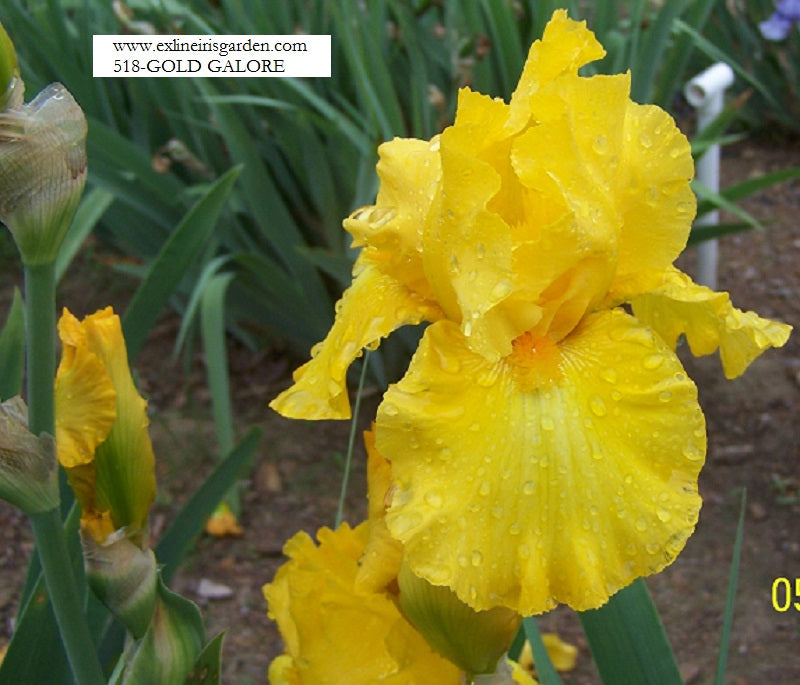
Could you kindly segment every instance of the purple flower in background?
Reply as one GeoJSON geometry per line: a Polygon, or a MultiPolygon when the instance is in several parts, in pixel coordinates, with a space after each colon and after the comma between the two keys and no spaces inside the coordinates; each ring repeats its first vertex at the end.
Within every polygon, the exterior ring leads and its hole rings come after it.
{"type": "Polygon", "coordinates": [[[763,37],[769,40],[776,41],[785,39],[788,35],[794,22],[800,22],[800,0],[779,0],[776,7],[776,11],[765,21],[759,23],[759,28],[763,37]]]}

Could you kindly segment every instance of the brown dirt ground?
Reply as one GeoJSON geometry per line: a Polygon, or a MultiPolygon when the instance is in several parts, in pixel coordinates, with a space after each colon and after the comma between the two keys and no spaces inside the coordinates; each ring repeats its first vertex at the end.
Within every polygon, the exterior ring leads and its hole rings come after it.
{"type": "MultiPolygon", "coordinates": [[[[796,332],[784,348],[766,353],[740,380],[724,381],[716,356],[696,360],[681,352],[688,371],[698,385],[708,423],[709,453],[699,485],[704,504],[697,529],[678,561],[648,582],[688,684],[712,683],[741,492],[746,487],[748,501],[727,684],[800,683],[800,610],[777,611],[772,606],[772,585],[776,578],[800,579],[800,335],[796,332]]],[[[310,423],[285,420],[267,409],[267,403],[287,382],[292,363],[278,355],[250,353],[231,343],[234,406],[241,432],[255,424],[265,432],[251,474],[242,484],[244,535],[239,538],[198,540],[173,586],[200,604],[211,635],[225,628],[225,682],[232,685],[264,682],[268,661],[281,651],[280,636],[267,618],[261,589],[282,562],[281,545],[299,528],[311,533],[334,520],[342,471],[339,455],[345,451],[349,425],[333,422],[310,423]],[[204,598],[197,593],[202,578],[229,587],[232,595],[222,599],[204,598]]],[[[201,356],[194,358],[188,374],[169,357],[179,322],[175,316],[165,316],[136,363],[141,386],[149,398],[161,490],[152,518],[155,536],[212,467],[217,455],[201,356]]],[[[760,219],[772,222],[767,230],[727,237],[721,241],[719,288],[730,292],[736,306],[800,326],[800,181],[792,181],[748,199],[744,206],[760,219]]],[[[21,579],[31,546],[26,520],[7,505],[0,505],[0,639],[11,631],[21,579]]],[[[112,302],[122,306],[132,284],[111,274],[102,256],[86,252],[64,283],[59,300],[81,315],[112,302]]],[[[800,165],[800,144],[760,145],[749,143],[723,152],[723,185],[764,172],[800,165]]],[[[573,613],[560,609],[542,618],[542,628],[556,630],[580,647],[577,670],[565,676],[565,682],[580,685],[599,682],[579,626],[573,613]]],[[[345,518],[355,525],[365,514],[363,448],[357,449],[345,518]]],[[[6,259],[0,294],[3,310],[11,293],[13,262],[6,259]]],[[[362,413],[363,428],[374,411],[378,393],[372,391],[362,413]]],[[[691,270],[692,250],[682,257],[682,266],[691,270]]]]}

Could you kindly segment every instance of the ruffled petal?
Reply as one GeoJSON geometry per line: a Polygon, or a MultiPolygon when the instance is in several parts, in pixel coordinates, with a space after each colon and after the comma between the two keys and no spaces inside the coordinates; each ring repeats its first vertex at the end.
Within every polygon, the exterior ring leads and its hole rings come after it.
{"type": "Polygon", "coordinates": [[[705,455],[705,429],[695,390],[672,351],[660,339],[621,309],[589,315],[561,344],[521,337],[512,355],[492,365],[468,349],[457,327],[444,320],[428,327],[405,377],[387,391],[376,421],[376,448],[391,461],[396,488],[386,518],[390,533],[404,544],[404,558],[415,573],[434,583],[451,587],[462,600],[479,610],[503,604],[525,615],[543,612],[562,602],[580,610],[600,606],[616,591],[638,577],[658,572],[674,559],[693,530],[700,506],[696,480],[705,455]]]}
{"type": "Polygon", "coordinates": [[[361,560],[356,580],[356,588],[363,591],[380,592],[396,581],[402,562],[402,544],[390,535],[385,520],[385,511],[390,501],[392,484],[391,465],[374,447],[374,431],[365,431],[364,437],[367,454],[368,537],[361,560]]]}
{"type": "Polygon", "coordinates": [[[379,161],[376,167],[380,183],[375,205],[357,210],[344,223],[344,227],[354,238],[353,247],[363,247],[361,258],[423,297],[429,298],[431,294],[423,268],[421,253],[422,229],[438,185],[441,170],[437,138],[428,141],[396,138],[378,147],[379,161]]]}
{"type": "Polygon", "coordinates": [[[617,271],[614,289],[623,290],[629,280],[649,271],[662,271],[670,266],[685,247],[696,211],[696,200],[689,183],[695,172],[689,143],[668,113],[655,106],[638,104],[629,101],[624,119],[624,143],[620,151],[615,192],[622,215],[622,223],[617,271]]]}
{"type": "Polygon", "coordinates": [[[99,535],[108,530],[109,519],[115,530],[125,527],[134,537],[145,530],[150,507],[156,492],[154,457],[149,437],[146,402],[138,393],[131,376],[119,318],[109,306],[79,321],[66,309],[58,324],[62,343],[62,358],[57,375],[56,401],[57,449],[59,458],[68,469],[68,477],[82,506],[84,527],[90,529],[98,542],[103,540],[99,535]]]}
{"type": "Polygon", "coordinates": [[[527,123],[531,115],[530,98],[563,74],[575,75],[580,67],[592,61],[600,59],[605,55],[605,51],[592,32],[587,29],[585,21],[577,22],[568,18],[567,11],[562,9],[555,11],[544,30],[542,39],[534,42],[531,47],[518,84],[511,98],[510,106],[512,114],[511,127],[516,128],[527,123]]]}
{"type": "Polygon", "coordinates": [[[294,384],[271,402],[269,406],[285,417],[308,419],[345,419],[350,417],[350,405],[346,387],[346,374],[351,363],[361,355],[364,347],[377,346],[381,339],[401,326],[439,318],[442,314],[436,305],[422,298],[391,277],[372,266],[357,262],[359,272],[336,306],[336,318],[326,338],[311,349],[312,359],[293,373],[294,384]]]}
{"type": "Polygon", "coordinates": [[[100,358],[90,350],[76,327],[80,327],[80,322],[66,309],[58,324],[64,344],[62,360],[58,368],[55,384],[56,444],[58,460],[65,469],[92,462],[97,448],[108,436],[116,416],[116,393],[110,376],[100,358]]]}
{"type": "Polygon", "coordinates": [[[743,312],[732,305],[728,293],[715,291],[695,283],[685,274],[671,267],[664,275],[660,286],[650,292],[629,298],[637,317],[654,328],[674,350],[680,335],[685,335],[692,353],[699,356],[710,354],[719,349],[725,376],[730,379],[740,376],[753,360],[769,347],[781,347],[786,343],[792,329],[789,325],[762,318],[752,311],[743,312]]]}
{"type": "Polygon", "coordinates": [[[390,685],[439,683],[457,685],[460,675],[456,668],[429,648],[422,637],[403,617],[393,599],[385,593],[357,592],[354,587],[359,559],[366,543],[367,529],[365,523],[352,530],[346,523],[335,531],[323,528],[318,533],[318,547],[306,533],[298,533],[286,545],[284,551],[290,559],[277,573],[273,582],[263,588],[269,607],[269,616],[277,621],[294,669],[285,660],[280,665],[280,674],[296,674],[303,683],[336,685],[343,682],[359,685],[386,683],[390,685]]]}

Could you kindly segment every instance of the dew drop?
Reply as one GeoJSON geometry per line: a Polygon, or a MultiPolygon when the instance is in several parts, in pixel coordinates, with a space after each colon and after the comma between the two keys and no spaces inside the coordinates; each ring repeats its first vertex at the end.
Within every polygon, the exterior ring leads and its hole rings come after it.
{"type": "Polygon", "coordinates": [[[603,370],[600,374],[601,378],[609,383],[613,384],[617,382],[618,378],[617,371],[613,368],[610,367],[603,370]]]}
{"type": "Polygon", "coordinates": [[[670,512],[662,508],[658,508],[656,513],[658,518],[661,522],[667,523],[671,520],[671,516],[670,512]]]}
{"type": "Polygon", "coordinates": [[[592,413],[599,417],[604,417],[607,413],[607,409],[604,400],[599,396],[595,395],[590,399],[589,404],[592,413]]]}
{"type": "Polygon", "coordinates": [[[693,461],[698,461],[703,459],[703,453],[698,449],[692,445],[688,445],[683,449],[683,454],[688,460],[693,461]]]}
{"type": "Polygon", "coordinates": [[[643,131],[640,135],[640,142],[643,147],[648,148],[652,147],[653,141],[652,137],[648,131],[643,131]]]}
{"type": "Polygon", "coordinates": [[[479,494],[483,496],[485,496],[489,495],[491,489],[489,483],[487,482],[482,482],[479,488],[479,494]]]}
{"type": "Polygon", "coordinates": [[[523,494],[530,495],[534,493],[535,489],[535,481],[526,481],[522,487],[523,494]]]}
{"type": "Polygon", "coordinates": [[[484,244],[479,242],[476,246],[476,254],[478,258],[479,259],[483,259],[485,257],[486,249],[484,244]]]}
{"type": "Polygon", "coordinates": [[[592,457],[593,459],[598,461],[603,459],[603,453],[601,449],[597,448],[593,448],[592,451],[592,457]]]}
{"type": "Polygon", "coordinates": [[[657,554],[660,548],[660,546],[656,543],[651,542],[647,544],[645,548],[648,554],[653,555],[657,554]]]}
{"type": "Polygon", "coordinates": [[[664,361],[663,355],[659,354],[653,354],[644,358],[643,363],[644,368],[649,370],[653,370],[659,367],[664,361]]]}
{"type": "Polygon", "coordinates": [[[502,280],[497,283],[493,288],[491,294],[492,298],[498,300],[502,299],[509,295],[513,290],[513,285],[510,281],[506,280],[502,280]]]}
{"type": "Polygon", "coordinates": [[[434,508],[440,508],[442,505],[442,498],[438,492],[430,491],[425,494],[424,499],[427,504],[434,508]]]}
{"type": "Polygon", "coordinates": [[[640,518],[636,521],[635,526],[637,531],[642,532],[646,531],[647,529],[647,525],[646,521],[642,518],[640,518]]]}
{"type": "Polygon", "coordinates": [[[520,531],[520,527],[516,522],[509,527],[509,534],[513,536],[519,535],[520,531]]]}
{"type": "Polygon", "coordinates": [[[606,154],[608,147],[608,138],[604,135],[599,135],[594,138],[592,143],[592,147],[594,151],[598,154],[606,154]]]}
{"type": "Polygon", "coordinates": [[[668,391],[664,390],[659,393],[658,397],[659,401],[664,402],[669,402],[672,397],[672,395],[670,391],[668,391]]]}
{"type": "Polygon", "coordinates": [[[650,186],[645,194],[645,200],[647,204],[651,206],[655,206],[658,202],[659,198],[659,192],[658,188],[654,186],[650,186]]]}
{"type": "Polygon", "coordinates": [[[520,545],[518,552],[521,559],[528,559],[530,556],[530,548],[525,544],[520,545]]]}
{"type": "Polygon", "coordinates": [[[384,414],[391,417],[398,415],[399,411],[397,407],[393,404],[389,403],[384,403],[382,409],[384,414]]]}
{"type": "Polygon", "coordinates": [[[468,430],[472,432],[476,432],[480,431],[480,424],[476,422],[474,422],[469,426],[468,430]]]}
{"type": "Polygon", "coordinates": [[[481,552],[477,550],[474,550],[471,555],[471,563],[473,567],[478,567],[482,565],[483,561],[483,556],[481,552]]]}
{"type": "Polygon", "coordinates": [[[460,554],[457,558],[457,563],[458,563],[460,567],[465,568],[469,565],[469,561],[466,555],[462,554],[460,554]]]}
{"type": "Polygon", "coordinates": [[[544,415],[541,419],[541,426],[543,430],[548,431],[554,431],[554,422],[550,416],[544,415]]]}

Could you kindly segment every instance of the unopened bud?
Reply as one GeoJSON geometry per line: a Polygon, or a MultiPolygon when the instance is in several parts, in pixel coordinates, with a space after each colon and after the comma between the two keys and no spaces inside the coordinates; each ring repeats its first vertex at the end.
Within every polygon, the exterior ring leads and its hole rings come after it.
{"type": "Polygon", "coordinates": [[[98,544],[90,533],[82,532],[82,540],[87,579],[94,593],[135,638],[140,638],[145,634],[153,616],[156,600],[157,576],[157,564],[152,550],[148,548],[143,549],[131,541],[122,529],[107,537],[102,543],[98,544]]]}
{"type": "Polygon", "coordinates": [[[129,655],[121,681],[121,685],[132,685],[142,683],[184,683],[201,653],[205,639],[205,632],[200,611],[194,603],[169,590],[159,576],[157,584],[157,596],[154,614],[146,633],[133,647],[129,655]]]}
{"type": "Polygon", "coordinates": [[[58,475],[54,441],[48,435],[36,436],[28,430],[27,408],[21,398],[15,397],[0,404],[0,497],[16,506],[29,515],[50,511],[59,505],[58,475]]]}
{"type": "Polygon", "coordinates": [[[29,104],[21,104],[22,88],[17,79],[11,78],[11,100],[0,114],[0,220],[10,229],[25,264],[36,265],[53,263],[79,203],[86,177],[86,160],[85,145],[87,126],[83,112],[69,92],[60,83],[49,84],[29,104]]]}

